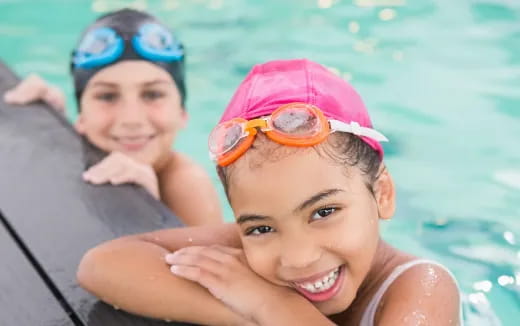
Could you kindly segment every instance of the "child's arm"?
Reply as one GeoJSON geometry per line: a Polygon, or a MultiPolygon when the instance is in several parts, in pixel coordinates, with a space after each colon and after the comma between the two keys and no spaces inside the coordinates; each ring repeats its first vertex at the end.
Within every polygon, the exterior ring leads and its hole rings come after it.
{"type": "Polygon", "coordinates": [[[223,219],[218,196],[215,188],[210,178],[204,169],[185,155],[174,151],[170,165],[162,172],[158,175],[161,200],[186,224],[191,226],[212,223],[222,223],[223,219]]]}
{"type": "Polygon", "coordinates": [[[291,287],[274,284],[262,278],[249,268],[243,250],[235,248],[222,246],[192,246],[177,250],[176,252],[167,256],[166,260],[171,266],[172,273],[200,284],[232,310],[259,326],[281,325],[322,326],[330,326],[334,324],[312,304],[291,287]]]}
{"type": "Polygon", "coordinates": [[[4,94],[5,103],[21,105],[32,103],[41,100],[51,106],[58,111],[63,112],[65,111],[65,97],[62,91],[58,88],[48,83],[39,76],[35,74],[31,74],[12,89],[8,91],[4,94]]]}
{"type": "Polygon", "coordinates": [[[130,312],[155,318],[167,320],[187,321],[204,324],[221,325],[246,325],[245,321],[231,311],[199,285],[173,275],[164,260],[165,254],[187,246],[219,244],[234,247],[241,247],[235,224],[222,224],[217,225],[163,230],[144,234],[128,236],[105,243],[87,252],[80,263],[77,275],[80,285],[87,290],[108,303],[130,312]]]}
{"type": "Polygon", "coordinates": [[[454,280],[446,270],[434,264],[420,264],[403,273],[391,286],[385,294],[382,299],[375,318],[375,325],[379,325],[383,326],[390,325],[460,325],[460,304],[459,291],[454,280]]]}

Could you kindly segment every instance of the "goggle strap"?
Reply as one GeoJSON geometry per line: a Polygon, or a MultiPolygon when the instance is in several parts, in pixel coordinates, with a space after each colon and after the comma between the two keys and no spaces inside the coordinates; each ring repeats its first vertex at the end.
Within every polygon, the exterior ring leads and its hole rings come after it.
{"type": "Polygon", "coordinates": [[[381,133],[374,129],[360,126],[358,122],[352,121],[349,124],[341,121],[335,120],[329,120],[330,126],[333,132],[334,131],[347,132],[355,135],[369,138],[379,142],[388,142],[388,139],[381,133]]]}

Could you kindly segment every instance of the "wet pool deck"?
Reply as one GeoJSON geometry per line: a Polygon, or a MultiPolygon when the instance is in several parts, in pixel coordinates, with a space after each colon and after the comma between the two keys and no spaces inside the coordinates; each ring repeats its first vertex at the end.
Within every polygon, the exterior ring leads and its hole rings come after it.
{"type": "Polygon", "coordinates": [[[87,250],[102,242],[122,235],[143,232],[161,228],[180,226],[179,222],[166,207],[157,202],[143,190],[132,186],[113,187],[88,185],[81,180],[81,173],[87,167],[100,159],[103,155],[85,144],[63,117],[42,105],[33,105],[21,108],[9,108],[2,100],[4,91],[14,86],[18,79],[0,61],[0,254],[2,267],[0,273],[0,325],[75,325],[185,325],[189,324],[158,321],[135,316],[116,309],[101,302],[78,286],[75,276],[79,261],[87,250]]]}

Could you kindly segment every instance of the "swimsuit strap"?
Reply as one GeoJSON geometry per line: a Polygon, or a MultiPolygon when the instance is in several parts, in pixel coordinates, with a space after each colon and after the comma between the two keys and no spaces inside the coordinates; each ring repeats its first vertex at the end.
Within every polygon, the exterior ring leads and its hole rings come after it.
{"type": "MultiPolygon", "coordinates": [[[[376,293],[372,298],[363,314],[360,324],[360,326],[373,326],[376,313],[380,302],[382,298],[388,289],[395,280],[402,274],[409,269],[417,265],[424,264],[431,264],[439,267],[448,272],[455,282],[457,284],[456,280],[452,273],[445,267],[441,264],[434,261],[423,259],[416,259],[418,260],[413,260],[398,266],[397,266],[382,284],[376,293]]],[[[462,324],[462,318],[461,321],[462,324]]]]}

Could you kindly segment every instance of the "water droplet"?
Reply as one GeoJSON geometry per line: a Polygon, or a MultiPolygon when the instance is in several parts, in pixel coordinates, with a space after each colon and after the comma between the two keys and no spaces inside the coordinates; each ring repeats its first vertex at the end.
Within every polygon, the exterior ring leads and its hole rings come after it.
{"type": "Polygon", "coordinates": [[[360,29],[360,24],[355,21],[351,21],[353,22],[350,22],[348,27],[350,32],[354,34],[358,33],[360,29]]]}
{"type": "Polygon", "coordinates": [[[425,295],[427,296],[431,296],[433,291],[437,284],[439,280],[439,276],[436,272],[432,265],[427,265],[426,275],[421,279],[421,283],[425,291],[425,295]]]}
{"type": "Polygon", "coordinates": [[[501,286],[505,286],[510,285],[515,283],[515,281],[514,277],[507,275],[502,275],[498,278],[498,282],[501,286]]]}
{"type": "Polygon", "coordinates": [[[472,304],[476,305],[489,306],[489,302],[486,297],[484,293],[480,292],[478,293],[472,293],[468,295],[468,299],[472,304]]]}
{"type": "Polygon", "coordinates": [[[386,8],[384,9],[383,9],[379,12],[379,16],[380,20],[384,21],[388,21],[393,19],[395,18],[397,14],[395,10],[394,9],[386,8]]]}
{"type": "Polygon", "coordinates": [[[427,321],[426,317],[422,312],[418,311],[413,311],[412,313],[404,317],[403,321],[405,326],[423,326],[427,325],[427,321]]]}
{"type": "Polygon", "coordinates": [[[318,7],[322,9],[326,9],[330,8],[333,4],[333,0],[318,0],[317,3],[318,7]]]}
{"type": "Polygon", "coordinates": [[[188,239],[188,243],[189,241],[190,243],[194,241],[193,240],[190,236],[188,239]]]}
{"type": "Polygon", "coordinates": [[[159,241],[161,239],[158,237],[154,237],[155,242],[156,241],[159,241]]]}
{"type": "Polygon", "coordinates": [[[121,308],[119,306],[115,305],[113,305],[113,307],[115,310],[119,310],[121,308]]]}
{"type": "Polygon", "coordinates": [[[172,322],[172,320],[168,319],[164,319],[164,321],[168,323],[172,322]]]}
{"type": "Polygon", "coordinates": [[[503,236],[504,238],[509,244],[514,245],[516,244],[516,242],[514,234],[510,231],[507,231],[503,233],[503,236]]]}
{"type": "Polygon", "coordinates": [[[493,285],[491,281],[487,280],[482,280],[484,281],[475,282],[473,285],[473,289],[478,291],[489,292],[492,288],[493,285]]]}

